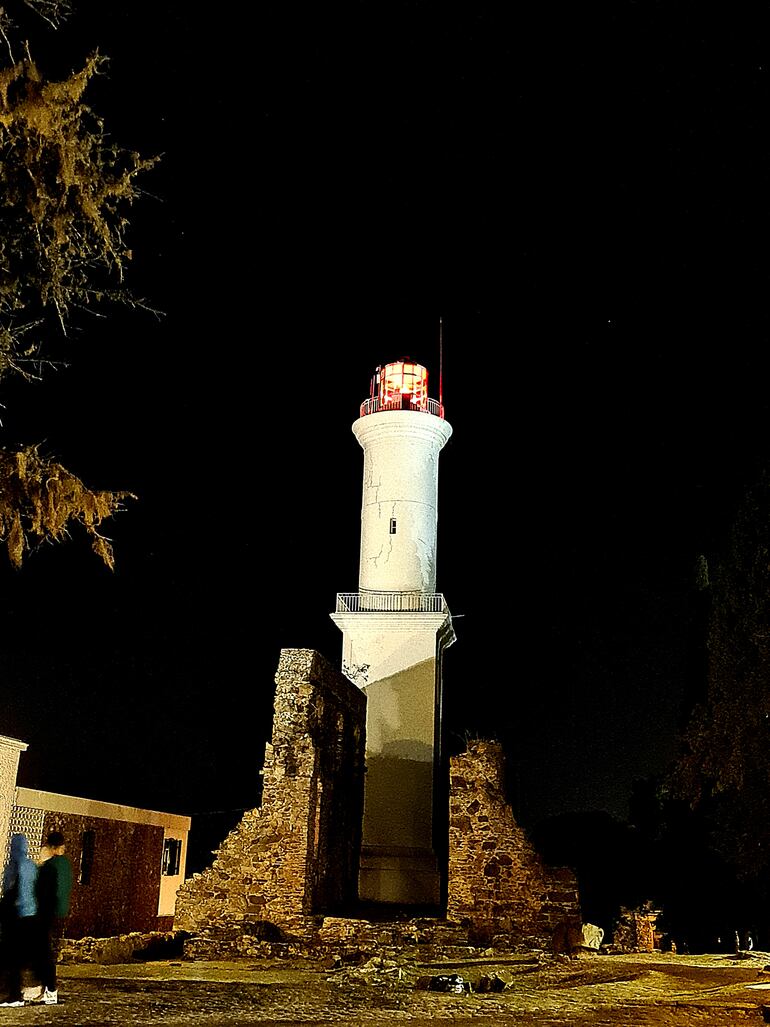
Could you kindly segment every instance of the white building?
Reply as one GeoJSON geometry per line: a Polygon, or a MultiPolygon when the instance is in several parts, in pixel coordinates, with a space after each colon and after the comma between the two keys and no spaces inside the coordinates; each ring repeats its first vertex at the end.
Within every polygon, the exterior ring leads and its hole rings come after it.
{"type": "Polygon", "coordinates": [[[64,927],[67,937],[99,936],[104,937],[139,931],[171,930],[178,890],[184,879],[188,838],[191,817],[143,809],[16,786],[19,757],[27,748],[26,743],[0,734],[0,864],[4,864],[11,834],[21,833],[27,836],[31,855],[35,858],[51,829],[64,833],[67,854],[72,861],[74,877],[70,912],[64,927]]]}

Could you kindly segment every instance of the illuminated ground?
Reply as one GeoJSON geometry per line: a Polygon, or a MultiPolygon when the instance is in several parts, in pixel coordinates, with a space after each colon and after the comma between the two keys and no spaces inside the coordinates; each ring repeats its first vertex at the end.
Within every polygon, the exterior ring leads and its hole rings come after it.
{"type": "Polygon", "coordinates": [[[636,1027],[710,1027],[770,1023],[770,953],[759,952],[741,960],[727,955],[683,956],[666,954],[586,955],[574,960],[534,955],[424,964],[403,957],[384,965],[332,971],[306,962],[193,962],[169,961],[112,966],[70,965],[61,967],[61,1006],[0,1010],[0,1024],[55,1024],[82,1027],[121,1027],[153,1024],[178,1027],[279,1027],[283,1025],[368,1027],[406,1024],[423,1027],[440,1020],[457,1024],[520,1025],[636,1027]],[[474,984],[496,969],[509,975],[513,984],[503,993],[440,994],[415,988],[419,977],[455,972],[474,984]]]}

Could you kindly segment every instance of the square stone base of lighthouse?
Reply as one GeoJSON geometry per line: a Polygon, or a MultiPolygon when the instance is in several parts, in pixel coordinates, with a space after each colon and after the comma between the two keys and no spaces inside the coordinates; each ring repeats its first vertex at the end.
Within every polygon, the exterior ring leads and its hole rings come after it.
{"type": "Polygon", "coordinates": [[[450,615],[446,612],[338,612],[331,617],[343,633],[343,673],[360,687],[367,699],[366,736],[366,768],[359,896],[366,902],[437,906],[441,900],[442,877],[437,857],[446,831],[446,813],[437,802],[441,753],[440,731],[443,651],[455,640],[450,615]]]}

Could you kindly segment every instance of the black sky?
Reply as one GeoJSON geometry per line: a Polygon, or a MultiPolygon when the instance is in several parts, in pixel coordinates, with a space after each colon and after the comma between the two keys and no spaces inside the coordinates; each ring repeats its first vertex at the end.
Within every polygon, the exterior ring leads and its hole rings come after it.
{"type": "Polygon", "coordinates": [[[39,385],[5,386],[4,443],[38,441],[94,487],[127,488],[140,497],[115,523],[116,574],[100,567],[82,540],[36,553],[20,574],[1,567],[3,732],[29,741],[19,780],[26,785],[183,813],[253,806],[271,711],[273,676],[281,647],[313,647],[338,664],[342,640],[329,618],[336,592],[356,588],[362,458],[350,428],[376,365],[409,354],[437,374],[439,316],[444,320],[444,400],[454,435],[441,457],[438,583],[455,614],[458,642],[446,657],[447,720],[453,748],[468,734],[494,734],[507,744],[519,812],[529,823],[561,810],[596,808],[622,815],[632,782],[664,768],[697,673],[693,568],[698,554],[718,551],[743,489],[767,462],[768,107],[770,56],[764,24],[747,12],[706,11],[698,4],[617,2],[593,6],[398,3],[260,4],[248,19],[232,4],[200,14],[188,4],[86,2],[58,37],[37,43],[43,66],[68,71],[96,48],[110,57],[109,73],[93,84],[90,98],[120,144],[163,157],[133,215],[134,288],[165,315],[123,314],[85,325],[71,343],[71,365],[39,385]]]}

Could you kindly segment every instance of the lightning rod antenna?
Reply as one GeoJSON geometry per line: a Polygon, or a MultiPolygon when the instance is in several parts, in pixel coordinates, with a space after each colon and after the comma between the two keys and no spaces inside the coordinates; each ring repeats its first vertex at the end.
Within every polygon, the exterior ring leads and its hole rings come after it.
{"type": "Polygon", "coordinates": [[[443,317],[439,317],[439,405],[443,415],[443,317]]]}

